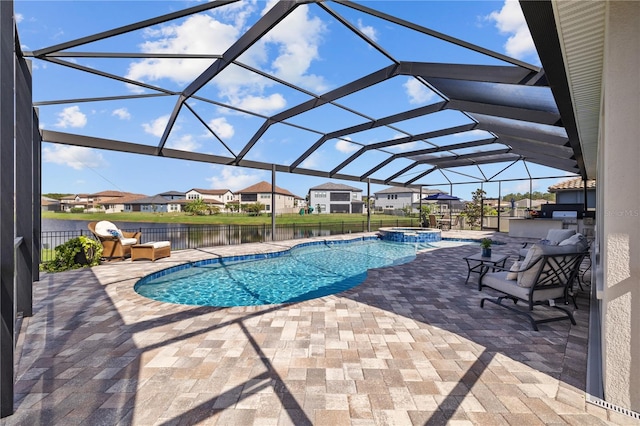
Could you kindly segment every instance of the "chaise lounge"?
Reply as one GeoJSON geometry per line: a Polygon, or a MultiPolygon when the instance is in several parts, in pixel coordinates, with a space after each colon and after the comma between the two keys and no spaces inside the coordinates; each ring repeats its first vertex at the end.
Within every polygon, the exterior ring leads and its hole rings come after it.
{"type": "Polygon", "coordinates": [[[117,258],[124,259],[131,256],[131,246],[139,243],[141,239],[141,232],[130,232],[122,231],[110,221],[101,221],[97,222],[90,222],[87,227],[103,245],[103,259],[115,259],[117,258]]]}

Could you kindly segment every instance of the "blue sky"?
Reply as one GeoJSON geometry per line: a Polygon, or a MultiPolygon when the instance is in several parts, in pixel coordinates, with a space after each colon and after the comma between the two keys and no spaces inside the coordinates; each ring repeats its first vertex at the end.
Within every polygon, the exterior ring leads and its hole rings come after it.
{"type": "MultiPolygon", "coordinates": [[[[186,191],[192,188],[242,189],[257,182],[272,180],[268,171],[191,162],[60,145],[43,144],[43,192],[90,193],[105,190],[118,190],[151,195],[170,190],[186,191]]],[[[251,66],[287,80],[306,90],[322,93],[388,65],[384,58],[314,5],[300,7],[261,42],[251,47],[240,59],[251,66]]],[[[363,1],[367,6],[481,46],[535,64],[540,64],[517,1],[363,1]]],[[[14,4],[22,50],[31,51],[196,5],[198,2],[148,1],[18,1],[14,4]]],[[[245,1],[77,48],[76,51],[191,53],[222,53],[274,3],[269,1],[245,1]]],[[[39,108],[41,128],[156,146],[177,98],[169,96],[122,101],[76,102],[45,106],[39,108]]],[[[264,120],[228,109],[194,101],[189,104],[225,144],[215,141],[193,114],[181,114],[166,144],[172,148],[219,155],[239,151],[264,120]]],[[[499,64],[463,49],[419,35],[333,3],[327,5],[347,18],[351,23],[401,60],[499,64]]],[[[250,73],[238,67],[229,67],[217,82],[203,87],[201,94],[233,106],[271,115],[309,99],[305,94],[250,73]]],[[[111,81],[34,59],[34,101],[154,93],[116,80],[111,81]]],[[[73,63],[107,70],[114,75],[179,92],[211,62],[206,60],[110,59],[108,69],[101,58],[77,58],[73,63]]],[[[356,93],[339,100],[342,104],[377,117],[434,102],[434,95],[407,77],[389,80],[372,89],[381,102],[371,103],[370,91],[366,97],[356,93]]],[[[264,162],[291,163],[317,138],[316,134],[277,124],[262,137],[246,159],[264,162]]],[[[358,148],[347,139],[328,144],[303,162],[300,167],[325,170],[339,164],[358,148]]],[[[304,127],[319,123],[314,114],[324,114],[324,133],[353,124],[353,116],[329,105],[291,120],[293,124],[304,127]]],[[[308,188],[330,180],[278,172],[276,184],[304,198],[308,188]]],[[[412,132],[433,126],[462,124],[459,117],[445,111],[430,118],[402,123],[403,129],[412,132]]],[[[352,136],[362,144],[397,137],[390,129],[382,128],[352,136]]],[[[371,168],[382,159],[373,151],[343,171],[356,174],[371,168]]],[[[501,193],[529,191],[529,181],[503,182],[501,193]]],[[[527,163],[532,176],[561,176],[567,173],[527,163]]],[[[527,175],[521,162],[498,176],[502,179],[519,178],[527,175]]],[[[479,184],[453,186],[453,193],[467,200],[479,184]]],[[[448,182],[443,174],[435,173],[419,183],[431,184],[448,182]]],[[[501,171],[507,165],[498,163],[482,169],[487,178],[501,171]]],[[[533,190],[543,191],[559,179],[533,181],[533,190]]],[[[489,196],[498,196],[498,183],[483,185],[489,196]]],[[[331,180],[360,188],[366,192],[366,183],[331,180]]],[[[454,182],[470,181],[467,175],[447,175],[454,182]]],[[[372,184],[372,193],[386,187],[372,184]]],[[[461,171],[477,177],[477,171],[461,171]]],[[[450,192],[448,184],[437,188],[450,192]]]]}

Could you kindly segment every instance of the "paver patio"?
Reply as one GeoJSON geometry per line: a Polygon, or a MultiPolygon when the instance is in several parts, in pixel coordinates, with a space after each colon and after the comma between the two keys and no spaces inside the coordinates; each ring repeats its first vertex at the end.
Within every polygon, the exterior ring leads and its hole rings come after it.
{"type": "MultiPolygon", "coordinates": [[[[182,306],[148,300],[134,293],[133,286],[141,276],[185,261],[247,252],[281,250],[301,240],[172,252],[171,257],[152,262],[111,262],[97,267],[55,274],[43,274],[34,287],[34,316],[22,321],[16,356],[15,414],[1,421],[7,425],[55,424],[60,425],[423,425],[448,424],[527,425],[542,424],[631,424],[631,419],[585,402],[588,294],[579,294],[574,327],[567,321],[541,325],[539,332],[532,331],[527,320],[495,306],[479,307],[481,294],[475,284],[464,285],[468,267],[462,258],[480,249],[475,245],[421,252],[412,263],[370,271],[365,282],[347,292],[299,303],[254,307],[222,308],[182,306]]],[[[507,244],[493,247],[495,252],[516,255],[520,242],[500,235],[507,244]]],[[[444,236],[479,239],[484,234],[449,231],[444,236]]]]}

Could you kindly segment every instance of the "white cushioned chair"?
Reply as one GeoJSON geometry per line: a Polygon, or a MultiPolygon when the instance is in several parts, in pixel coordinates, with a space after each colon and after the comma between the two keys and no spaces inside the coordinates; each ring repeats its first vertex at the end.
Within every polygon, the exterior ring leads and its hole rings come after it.
{"type": "Polygon", "coordinates": [[[141,232],[128,232],[120,230],[116,225],[109,221],[101,221],[97,222],[92,222],[87,225],[89,229],[103,246],[103,258],[108,259],[119,258],[124,259],[131,256],[131,246],[140,242],[141,236],[141,232]]]}
{"type": "Polygon", "coordinates": [[[557,246],[535,244],[528,252],[524,260],[517,262],[518,268],[501,268],[497,267],[485,268],[480,275],[479,286],[480,291],[486,286],[502,294],[496,298],[483,298],[480,303],[483,308],[486,300],[528,318],[534,330],[538,331],[537,324],[566,319],[570,320],[572,324],[576,324],[571,311],[556,304],[555,299],[563,299],[558,304],[563,305],[568,304],[568,293],[578,273],[586,251],[575,251],[575,246],[568,244],[557,246]],[[531,314],[534,306],[546,304],[565,313],[564,316],[546,318],[535,320],[531,314]],[[527,303],[528,310],[520,309],[502,303],[504,299],[511,299],[516,305],[519,300],[527,303]]]}
{"type": "MultiPolygon", "coordinates": [[[[557,246],[571,244],[576,246],[574,251],[582,251],[588,249],[588,243],[582,234],[578,234],[574,229],[550,229],[547,234],[546,238],[535,244],[542,244],[550,246],[557,246]]],[[[519,252],[519,260],[523,260],[526,256],[533,243],[524,243],[519,252]]]]}

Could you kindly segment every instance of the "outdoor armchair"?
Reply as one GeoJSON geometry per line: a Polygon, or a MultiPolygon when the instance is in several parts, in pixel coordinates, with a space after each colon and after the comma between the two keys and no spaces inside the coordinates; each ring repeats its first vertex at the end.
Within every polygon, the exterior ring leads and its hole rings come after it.
{"type": "Polygon", "coordinates": [[[588,253],[584,251],[577,252],[571,251],[574,247],[556,246],[542,246],[536,244],[529,252],[526,258],[520,262],[516,262],[509,268],[492,267],[490,272],[488,267],[480,273],[479,289],[487,287],[501,293],[497,298],[486,297],[481,300],[482,309],[486,300],[528,318],[534,330],[538,331],[538,324],[567,319],[576,324],[571,311],[559,305],[568,305],[568,296],[579,271],[583,259],[588,253]],[[564,316],[547,317],[536,320],[532,315],[535,305],[546,305],[564,312],[564,316]],[[515,305],[520,301],[526,302],[526,307],[521,308],[503,304],[504,299],[510,299],[515,305]],[[562,300],[556,303],[556,298],[562,300]]]}
{"type": "MultiPolygon", "coordinates": [[[[539,243],[549,245],[556,246],[577,234],[576,231],[572,229],[549,229],[545,238],[536,243],[539,243]]],[[[525,258],[528,251],[534,243],[528,242],[524,242],[519,252],[519,259],[521,260],[525,258]]],[[[578,251],[583,251],[581,250],[575,250],[578,251]]]]}
{"type": "Polygon", "coordinates": [[[121,230],[111,222],[107,221],[100,221],[98,222],[90,222],[87,227],[103,245],[103,258],[110,259],[119,258],[124,259],[131,256],[131,246],[140,242],[141,236],[141,232],[129,232],[121,230]]]}

